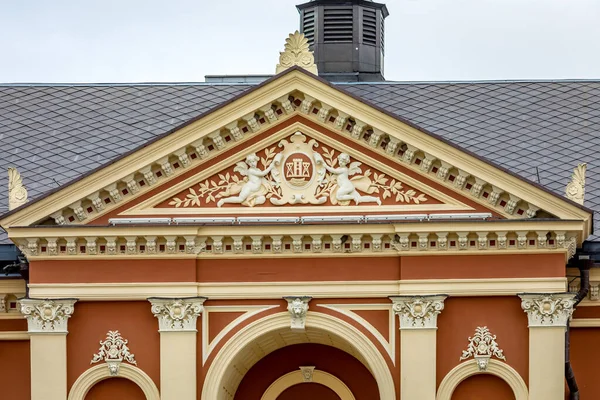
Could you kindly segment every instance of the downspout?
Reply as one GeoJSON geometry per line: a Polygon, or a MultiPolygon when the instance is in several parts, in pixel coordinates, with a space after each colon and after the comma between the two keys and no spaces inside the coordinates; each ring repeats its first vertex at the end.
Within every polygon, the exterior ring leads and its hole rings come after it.
{"type": "MultiPolygon", "coordinates": [[[[574,374],[570,360],[570,321],[567,321],[565,336],[565,377],[569,390],[569,400],[579,400],[580,398],[578,386],[574,374]]],[[[578,305],[588,294],[590,286],[589,276],[591,267],[593,266],[594,262],[589,255],[579,255],[577,266],[580,272],[580,288],[575,297],[574,307],[578,305]]]]}

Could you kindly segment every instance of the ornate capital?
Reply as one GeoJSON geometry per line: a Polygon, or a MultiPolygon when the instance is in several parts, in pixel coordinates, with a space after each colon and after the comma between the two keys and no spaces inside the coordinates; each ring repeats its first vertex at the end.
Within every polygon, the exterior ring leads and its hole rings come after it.
{"type": "Polygon", "coordinates": [[[151,305],[151,310],[154,316],[158,318],[160,332],[184,331],[196,331],[196,321],[203,311],[203,304],[206,299],[205,297],[194,297],[192,298],[181,298],[177,299],[169,298],[149,298],[151,305]]]}
{"type": "Polygon", "coordinates": [[[461,361],[473,357],[477,363],[480,371],[486,371],[490,358],[494,356],[502,360],[507,361],[501,349],[500,349],[496,341],[496,335],[492,335],[487,327],[477,327],[474,336],[468,338],[469,342],[467,350],[463,351],[459,360],[461,361]]]}
{"type": "Polygon", "coordinates": [[[309,307],[309,301],[313,298],[308,296],[291,296],[283,298],[288,302],[288,308],[287,308],[291,315],[291,327],[292,331],[304,331],[305,329],[306,318],[309,307]]]}
{"type": "Polygon", "coordinates": [[[90,363],[91,364],[97,363],[102,361],[106,361],[111,376],[118,376],[120,365],[124,360],[134,365],[137,365],[134,354],[130,353],[128,346],[128,340],[125,340],[118,331],[108,331],[106,339],[104,341],[100,341],[100,345],[99,352],[94,355],[90,363]]]}
{"type": "Polygon", "coordinates": [[[19,300],[21,313],[27,318],[28,324],[28,333],[68,333],[67,328],[67,322],[74,311],[74,305],[77,299],[56,299],[52,300],[46,299],[35,299],[25,298],[19,300]]]}
{"type": "Polygon", "coordinates": [[[448,295],[428,295],[426,296],[396,296],[390,297],[393,303],[393,312],[398,315],[400,320],[400,329],[437,329],[437,316],[444,308],[444,301],[448,295]]]}
{"type": "Polygon", "coordinates": [[[518,294],[522,301],[521,306],[523,310],[527,313],[529,327],[565,327],[574,310],[575,295],[571,293],[555,293],[551,294],[537,293],[530,293],[518,294]]]}

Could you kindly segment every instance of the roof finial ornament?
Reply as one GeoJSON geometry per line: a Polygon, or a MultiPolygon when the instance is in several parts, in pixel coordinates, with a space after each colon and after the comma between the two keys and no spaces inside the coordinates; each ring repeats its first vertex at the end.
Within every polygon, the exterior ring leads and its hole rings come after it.
{"type": "Polygon", "coordinates": [[[585,188],[585,175],[587,163],[582,163],[577,166],[574,170],[571,180],[568,184],[566,188],[566,197],[571,200],[583,205],[584,204],[585,188]]]}
{"type": "Polygon", "coordinates": [[[276,74],[295,66],[299,66],[316,75],[318,74],[317,66],[314,62],[314,54],[309,49],[308,39],[303,34],[296,31],[292,34],[290,34],[286,41],[284,52],[280,52],[280,56],[279,63],[276,67],[276,74]]]}
{"type": "Polygon", "coordinates": [[[9,211],[14,209],[24,204],[28,201],[28,194],[26,189],[22,182],[22,178],[16,168],[9,167],[8,170],[8,187],[9,211]]]}

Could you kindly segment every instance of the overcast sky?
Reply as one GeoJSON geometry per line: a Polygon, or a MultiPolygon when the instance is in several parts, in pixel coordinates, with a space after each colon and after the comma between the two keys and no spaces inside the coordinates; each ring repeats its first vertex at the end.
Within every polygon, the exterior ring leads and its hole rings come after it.
{"type": "MultiPolygon", "coordinates": [[[[207,74],[272,74],[287,35],[298,28],[299,20],[295,5],[303,1],[297,0],[0,0],[0,82],[201,82],[207,74]]],[[[450,80],[555,79],[600,78],[600,0],[386,0],[390,15],[386,21],[386,79],[391,80],[413,81],[450,80]]]]}

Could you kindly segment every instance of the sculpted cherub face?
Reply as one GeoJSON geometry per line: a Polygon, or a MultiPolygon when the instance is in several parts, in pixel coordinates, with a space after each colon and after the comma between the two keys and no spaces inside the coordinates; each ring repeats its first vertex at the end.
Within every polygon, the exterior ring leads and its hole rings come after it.
{"type": "Polygon", "coordinates": [[[257,167],[257,164],[259,160],[259,157],[255,154],[251,154],[247,156],[246,161],[246,162],[250,167],[255,168],[257,167]]]}
{"type": "Polygon", "coordinates": [[[343,167],[347,165],[350,161],[350,159],[349,155],[345,153],[341,153],[338,157],[338,161],[340,166],[343,167]]]}

